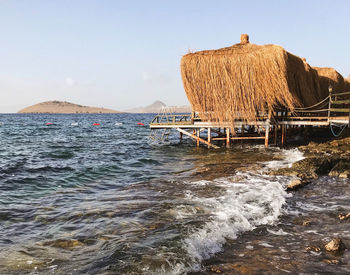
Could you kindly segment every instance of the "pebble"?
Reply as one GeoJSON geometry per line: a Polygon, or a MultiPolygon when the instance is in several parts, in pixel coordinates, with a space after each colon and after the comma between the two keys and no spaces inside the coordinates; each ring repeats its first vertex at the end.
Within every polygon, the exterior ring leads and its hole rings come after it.
{"type": "Polygon", "coordinates": [[[345,247],[345,246],[341,239],[332,239],[331,241],[324,246],[326,250],[326,251],[333,252],[338,252],[344,249],[345,247]]]}

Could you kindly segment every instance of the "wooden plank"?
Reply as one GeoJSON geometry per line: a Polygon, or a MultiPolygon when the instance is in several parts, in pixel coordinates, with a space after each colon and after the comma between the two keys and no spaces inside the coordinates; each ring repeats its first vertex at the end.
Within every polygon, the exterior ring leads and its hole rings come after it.
{"type": "Polygon", "coordinates": [[[180,128],[176,128],[176,130],[186,135],[191,137],[196,140],[198,140],[203,143],[207,145],[216,149],[217,149],[221,148],[217,146],[213,144],[212,144],[201,138],[189,133],[186,131],[180,128]]]}
{"type": "Polygon", "coordinates": [[[226,137],[216,137],[214,138],[213,136],[212,140],[226,140],[226,137]]]}
{"type": "Polygon", "coordinates": [[[338,104],[350,104],[350,100],[336,100],[338,101],[333,101],[330,103],[335,104],[337,105],[338,104]]]}
{"type": "Polygon", "coordinates": [[[277,125],[303,125],[320,126],[325,126],[329,125],[328,119],[324,121],[281,121],[277,122],[277,125]]]}
{"type": "Polygon", "coordinates": [[[349,113],[350,112],[350,108],[331,108],[330,111],[333,112],[345,112],[349,113]]]}
{"type": "Polygon", "coordinates": [[[232,137],[229,139],[234,140],[248,140],[261,139],[265,139],[265,137],[232,137]]]}

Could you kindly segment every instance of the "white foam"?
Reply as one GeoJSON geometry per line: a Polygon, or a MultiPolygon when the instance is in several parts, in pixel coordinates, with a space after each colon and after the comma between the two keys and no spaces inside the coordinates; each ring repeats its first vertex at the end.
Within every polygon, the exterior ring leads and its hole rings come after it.
{"type": "Polygon", "coordinates": [[[279,231],[275,231],[268,229],[267,230],[268,232],[274,235],[282,236],[289,235],[293,235],[291,234],[286,232],[281,229],[277,230],[279,231]]]}
{"type": "Polygon", "coordinates": [[[269,161],[270,162],[265,162],[265,167],[269,169],[277,169],[287,167],[291,167],[294,162],[301,160],[305,158],[302,152],[297,149],[293,149],[289,150],[282,150],[274,154],[279,155],[284,159],[279,160],[269,161]]]}
{"type": "MultiPolygon", "coordinates": [[[[264,175],[260,170],[255,172],[238,172],[235,176],[226,178],[221,178],[210,181],[203,180],[191,183],[198,186],[210,185],[219,187],[224,191],[219,194],[212,197],[205,197],[199,196],[189,191],[185,192],[185,197],[200,208],[208,211],[210,219],[200,228],[193,229],[188,236],[183,241],[183,249],[187,252],[191,266],[190,270],[200,270],[201,262],[206,259],[221,251],[227,239],[235,239],[239,233],[252,230],[260,225],[273,225],[284,210],[282,207],[287,197],[291,196],[284,190],[283,183],[288,181],[289,177],[264,175]]],[[[292,163],[303,158],[302,153],[297,150],[283,150],[281,154],[285,157],[281,161],[265,162],[265,167],[272,168],[290,167],[292,163]]],[[[269,232],[278,235],[289,234],[280,230],[269,232]]],[[[265,244],[267,247],[271,244],[265,244]]]]}
{"type": "Polygon", "coordinates": [[[261,246],[265,247],[270,248],[274,246],[268,243],[263,242],[259,244],[261,245],[259,246],[261,246]]]}
{"type": "Polygon", "coordinates": [[[278,181],[270,180],[268,176],[239,173],[239,177],[244,182],[235,182],[235,177],[216,180],[212,183],[226,188],[226,193],[220,197],[204,198],[192,197],[192,201],[198,202],[204,208],[211,209],[211,220],[205,223],[201,229],[196,230],[188,237],[184,241],[184,247],[187,251],[195,268],[199,269],[199,263],[203,260],[209,258],[221,250],[227,238],[231,239],[235,239],[238,233],[254,229],[257,226],[263,224],[273,224],[282,212],[282,206],[285,202],[287,195],[283,187],[278,181]]]}
{"type": "Polygon", "coordinates": [[[180,219],[179,220],[194,216],[197,212],[197,209],[195,207],[186,205],[180,205],[176,207],[175,215],[174,215],[176,219],[180,219]]]}

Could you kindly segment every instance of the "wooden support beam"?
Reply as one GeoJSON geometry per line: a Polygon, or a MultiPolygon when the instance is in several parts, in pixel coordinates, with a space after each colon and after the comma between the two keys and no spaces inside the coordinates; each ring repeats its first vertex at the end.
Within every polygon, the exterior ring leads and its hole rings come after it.
{"type": "Polygon", "coordinates": [[[270,122],[272,115],[271,109],[270,111],[269,109],[268,115],[268,119],[266,120],[265,133],[265,148],[267,148],[269,143],[269,138],[270,126],[270,122]]]}
{"type": "Polygon", "coordinates": [[[213,137],[212,140],[226,140],[226,137],[213,137]]]}
{"type": "Polygon", "coordinates": [[[196,130],[197,134],[197,147],[201,146],[200,145],[200,140],[199,142],[200,136],[200,129],[198,129],[196,130]]]}
{"type": "Polygon", "coordinates": [[[274,127],[274,145],[277,145],[277,141],[278,129],[276,124],[274,127]]]}
{"type": "Polygon", "coordinates": [[[183,133],[181,132],[179,132],[179,137],[181,142],[183,138],[183,133]]]}
{"type": "MultiPolygon", "coordinates": [[[[205,140],[193,134],[189,133],[186,131],[180,128],[176,128],[176,130],[186,135],[191,137],[196,140],[205,144],[216,149],[219,149],[219,147],[213,144],[212,144],[205,140]]],[[[199,134],[199,130],[198,128],[198,132],[199,134]]]]}
{"type": "Polygon", "coordinates": [[[268,146],[269,141],[269,137],[270,125],[268,124],[265,129],[265,148],[269,147],[268,146]]]}
{"type": "MultiPolygon", "coordinates": [[[[208,143],[211,143],[211,128],[209,128],[207,129],[208,137],[208,143]]],[[[210,147],[209,145],[208,148],[210,147]]]]}
{"type": "Polygon", "coordinates": [[[231,137],[230,140],[248,140],[261,139],[265,139],[265,137],[231,137]]]}
{"type": "MultiPolygon", "coordinates": [[[[230,140],[252,140],[265,139],[265,137],[264,136],[256,137],[257,136],[252,137],[246,136],[248,137],[230,137],[230,140]]],[[[227,140],[227,138],[225,137],[214,137],[210,140],[227,140]]]]}
{"type": "Polygon", "coordinates": [[[230,128],[226,128],[226,147],[229,148],[230,146],[230,128]]]}
{"type": "Polygon", "coordinates": [[[286,125],[282,125],[281,141],[282,148],[285,144],[286,134],[286,125]]]}

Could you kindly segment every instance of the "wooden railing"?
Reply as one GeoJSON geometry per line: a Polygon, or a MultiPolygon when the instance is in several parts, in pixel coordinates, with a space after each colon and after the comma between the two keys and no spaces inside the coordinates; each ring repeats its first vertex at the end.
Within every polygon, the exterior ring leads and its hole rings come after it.
{"type": "Polygon", "coordinates": [[[350,114],[350,100],[348,99],[342,99],[341,97],[347,96],[347,98],[349,98],[350,92],[346,92],[342,93],[334,94],[330,93],[329,98],[330,98],[329,103],[329,117],[331,116],[331,112],[341,113],[345,113],[350,114]],[[331,106],[334,105],[343,105],[339,108],[335,108],[331,106]],[[339,98],[340,96],[340,100],[339,98]]]}
{"type": "Polygon", "coordinates": [[[193,122],[193,118],[191,114],[157,114],[159,115],[155,116],[151,122],[151,124],[192,124],[193,122]]]}
{"type": "MultiPolygon", "coordinates": [[[[306,118],[315,119],[323,119],[328,121],[332,118],[342,116],[338,114],[345,113],[350,119],[350,92],[346,92],[334,94],[330,92],[328,97],[325,98],[319,102],[311,106],[299,108],[295,108],[294,114],[290,110],[285,109],[277,110],[269,116],[268,115],[268,111],[260,112],[258,114],[258,120],[264,120],[269,117],[273,120],[298,119],[308,119],[306,118]]],[[[196,121],[200,121],[201,119],[193,113],[191,114],[164,114],[159,114],[152,119],[151,124],[163,124],[167,125],[178,124],[184,125],[192,124],[196,121]]],[[[241,120],[238,117],[237,121],[241,120]]]]}

